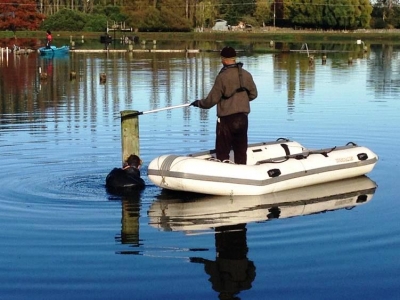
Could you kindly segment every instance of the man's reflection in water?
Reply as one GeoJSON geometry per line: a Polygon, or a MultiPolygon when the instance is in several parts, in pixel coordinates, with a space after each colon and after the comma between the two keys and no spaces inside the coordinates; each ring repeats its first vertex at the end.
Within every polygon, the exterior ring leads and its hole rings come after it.
{"type": "Polygon", "coordinates": [[[191,258],[191,262],[204,263],[206,273],[210,275],[209,281],[212,283],[212,288],[219,293],[219,299],[241,299],[235,296],[243,290],[247,290],[251,288],[256,275],[254,263],[247,258],[248,250],[246,236],[246,224],[237,224],[239,225],[223,226],[215,228],[216,256],[216,261],[207,260],[202,258],[191,258]]]}

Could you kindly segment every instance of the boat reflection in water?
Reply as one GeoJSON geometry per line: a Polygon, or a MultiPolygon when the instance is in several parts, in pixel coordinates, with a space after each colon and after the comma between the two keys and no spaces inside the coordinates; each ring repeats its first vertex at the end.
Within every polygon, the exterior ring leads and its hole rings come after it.
{"type": "Polygon", "coordinates": [[[165,190],[151,206],[148,213],[151,225],[160,229],[168,231],[187,231],[187,233],[194,231],[209,230],[215,227],[262,221],[277,218],[286,218],[352,207],[368,202],[372,197],[376,188],[376,184],[366,176],[354,178],[274,193],[254,196],[210,196],[190,193],[174,192],[165,190]]]}
{"type": "Polygon", "coordinates": [[[205,271],[210,277],[213,289],[218,292],[220,299],[236,299],[235,296],[242,291],[250,289],[257,273],[254,263],[246,257],[248,252],[246,233],[246,223],[265,221],[278,218],[286,218],[342,209],[348,209],[365,203],[371,200],[375,192],[377,185],[365,175],[360,177],[296,189],[270,194],[255,196],[212,196],[178,192],[164,191],[150,207],[148,213],[150,225],[165,231],[183,231],[187,234],[193,234],[206,231],[214,230],[215,234],[216,257],[215,261],[197,257],[190,257],[191,262],[204,264],[205,271]]]}

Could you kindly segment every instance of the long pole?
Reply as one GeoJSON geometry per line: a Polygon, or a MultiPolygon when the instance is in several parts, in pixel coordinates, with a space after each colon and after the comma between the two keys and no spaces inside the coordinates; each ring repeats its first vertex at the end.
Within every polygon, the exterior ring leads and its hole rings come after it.
{"type": "Polygon", "coordinates": [[[121,135],[122,157],[122,165],[130,155],[133,154],[139,155],[140,151],[139,138],[139,115],[151,113],[160,111],[173,109],[183,107],[190,106],[190,103],[179,105],[173,106],[152,110],[139,112],[134,110],[121,111],[121,135]]]}
{"type": "Polygon", "coordinates": [[[133,116],[141,115],[146,114],[157,112],[165,110],[169,110],[179,108],[190,106],[190,103],[185,103],[187,104],[184,104],[173,106],[166,107],[152,110],[147,111],[137,112],[133,113],[133,116]]]}

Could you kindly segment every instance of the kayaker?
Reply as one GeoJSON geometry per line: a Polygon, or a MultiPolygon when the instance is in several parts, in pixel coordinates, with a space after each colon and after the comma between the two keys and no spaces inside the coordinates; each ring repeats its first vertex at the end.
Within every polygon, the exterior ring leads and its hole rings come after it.
{"type": "Polygon", "coordinates": [[[213,87],[206,98],[193,101],[190,105],[204,109],[209,109],[215,105],[217,105],[216,146],[216,158],[221,161],[229,160],[229,153],[232,148],[234,152],[234,162],[237,164],[246,164],[247,160],[247,155],[248,139],[247,135],[248,127],[248,115],[250,112],[250,101],[254,100],[258,95],[257,88],[250,73],[242,68],[244,64],[240,62],[236,63],[236,52],[234,48],[230,47],[224,47],[220,53],[223,66],[216,78],[213,87]]]}
{"type": "Polygon", "coordinates": [[[46,40],[47,40],[46,44],[46,48],[49,49],[51,48],[52,39],[52,35],[50,30],[47,30],[46,33],[46,40]]]}

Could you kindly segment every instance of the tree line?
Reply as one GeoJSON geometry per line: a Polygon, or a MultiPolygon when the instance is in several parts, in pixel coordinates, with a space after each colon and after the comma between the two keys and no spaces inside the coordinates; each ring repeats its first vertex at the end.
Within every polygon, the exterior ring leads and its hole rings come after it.
{"type": "Polygon", "coordinates": [[[236,25],[240,22],[250,24],[254,27],[270,26],[289,27],[298,27],[329,30],[335,30],[369,28],[400,28],[400,0],[378,0],[374,1],[366,0],[17,0],[0,0],[0,30],[30,30],[43,29],[73,31],[104,31],[108,23],[125,24],[140,31],[191,31],[198,29],[211,28],[217,19],[224,19],[231,25],[236,25]]]}

